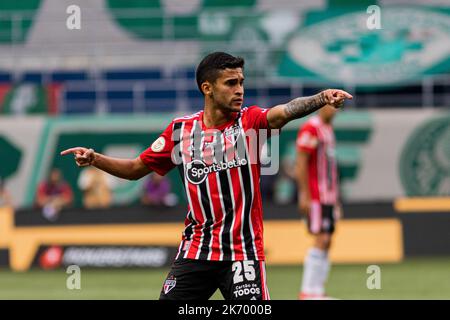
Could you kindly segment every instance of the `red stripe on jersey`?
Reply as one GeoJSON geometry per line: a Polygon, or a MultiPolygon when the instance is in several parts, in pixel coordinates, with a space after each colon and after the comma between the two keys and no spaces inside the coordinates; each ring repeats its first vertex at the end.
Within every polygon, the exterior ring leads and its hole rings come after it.
{"type": "Polygon", "coordinates": [[[229,173],[230,174],[234,203],[234,213],[235,215],[232,228],[233,238],[233,245],[232,256],[234,254],[234,260],[244,260],[241,231],[242,227],[243,200],[242,202],[243,195],[240,184],[240,179],[238,170],[230,170],[229,173]]]}
{"type": "Polygon", "coordinates": [[[260,273],[261,280],[261,284],[262,300],[270,300],[270,297],[267,285],[266,278],[265,261],[259,261],[260,273]]]}
{"type": "Polygon", "coordinates": [[[264,263],[263,261],[259,261],[260,276],[261,290],[262,296],[262,300],[266,300],[266,288],[264,279],[263,264],[264,263]]]}
{"type": "Polygon", "coordinates": [[[255,165],[251,165],[251,170],[253,182],[252,184],[253,190],[253,201],[251,211],[251,227],[254,237],[254,245],[256,249],[255,253],[259,260],[264,260],[264,253],[263,244],[264,246],[263,237],[263,224],[262,215],[258,214],[258,212],[262,212],[262,202],[259,182],[260,178],[260,166],[253,164],[255,165]]]}
{"type": "MultiPolygon", "coordinates": [[[[232,259],[230,260],[243,260],[243,252],[241,232],[242,220],[242,210],[243,212],[242,199],[243,194],[240,184],[238,169],[232,169],[228,171],[228,180],[230,183],[234,215],[230,232],[232,235],[231,243],[232,243],[231,249],[232,259]]],[[[236,141],[225,138],[224,140],[225,144],[226,155],[225,159],[228,161],[233,161],[236,157],[236,153],[234,147],[236,141]]]]}
{"type": "Polygon", "coordinates": [[[220,202],[218,185],[217,178],[217,174],[212,174],[208,180],[210,193],[212,196],[211,202],[212,201],[213,214],[215,219],[214,225],[212,226],[213,230],[212,237],[212,250],[210,254],[209,260],[220,260],[221,249],[220,236],[219,238],[221,226],[223,221],[223,211],[222,206],[220,202]]]}
{"type": "Polygon", "coordinates": [[[193,209],[194,218],[198,223],[194,227],[191,245],[187,253],[186,258],[195,259],[198,251],[202,234],[202,229],[205,222],[200,205],[198,198],[199,193],[197,191],[197,186],[189,184],[189,195],[193,209]]]}
{"type": "Polygon", "coordinates": [[[317,149],[317,179],[316,183],[318,187],[319,193],[319,198],[321,202],[327,202],[326,196],[328,196],[322,191],[326,189],[326,182],[327,166],[325,150],[325,146],[322,142],[317,149]]]}
{"type": "MultiPolygon", "coordinates": [[[[204,220],[198,199],[197,185],[185,182],[185,187],[187,187],[186,193],[191,207],[194,220],[198,222],[193,229],[192,241],[190,247],[186,252],[184,257],[187,258],[195,259],[197,253],[199,248],[199,241],[201,237],[204,220]]],[[[193,131],[196,121],[192,122],[185,122],[182,133],[183,135],[182,145],[183,161],[185,163],[189,163],[192,159],[191,148],[193,131]]]]}
{"type": "Polygon", "coordinates": [[[199,200],[200,193],[198,191],[197,186],[190,184],[189,187],[189,191],[192,205],[194,209],[194,219],[199,222],[194,227],[194,231],[192,240],[192,244],[188,251],[187,258],[196,259],[200,245],[201,245],[201,240],[203,233],[203,228],[206,221],[204,215],[203,217],[202,211],[199,200]]]}
{"type": "MultiPolygon", "coordinates": [[[[221,244],[219,236],[220,232],[220,228],[223,220],[223,209],[220,201],[217,177],[216,173],[209,175],[207,182],[207,188],[210,201],[210,209],[213,220],[213,225],[211,225],[211,232],[210,249],[207,260],[220,260],[221,244]]],[[[204,144],[209,143],[209,147],[205,147],[203,154],[204,161],[206,165],[210,165],[214,163],[214,145],[220,137],[215,135],[208,130],[205,130],[204,144]]]]}
{"type": "MultiPolygon", "coordinates": [[[[253,140],[255,137],[246,136],[247,144],[247,150],[250,154],[250,164],[248,165],[250,178],[249,185],[251,193],[250,194],[250,213],[248,218],[249,222],[249,230],[252,241],[251,247],[252,247],[253,256],[249,258],[248,255],[245,259],[255,259],[258,257],[262,257],[259,253],[257,247],[264,245],[262,242],[255,242],[256,236],[259,232],[259,227],[260,223],[256,222],[256,230],[255,228],[255,224],[252,220],[259,215],[255,212],[262,209],[262,203],[260,204],[257,202],[261,200],[260,195],[260,186],[259,182],[260,172],[259,162],[258,158],[254,158],[254,156],[259,154],[258,147],[258,139],[253,140]]],[[[250,253],[247,251],[247,255],[250,253]]]]}

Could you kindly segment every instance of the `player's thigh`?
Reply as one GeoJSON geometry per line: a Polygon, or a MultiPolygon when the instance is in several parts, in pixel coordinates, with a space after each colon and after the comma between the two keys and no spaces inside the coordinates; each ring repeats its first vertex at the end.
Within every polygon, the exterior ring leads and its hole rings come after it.
{"type": "Polygon", "coordinates": [[[333,234],[335,229],[334,206],[321,204],[319,201],[312,201],[310,210],[307,218],[308,229],[311,234],[317,235],[322,233],[333,234]]]}
{"type": "Polygon", "coordinates": [[[250,260],[238,261],[232,262],[225,268],[221,272],[220,291],[221,289],[222,294],[226,300],[269,300],[270,298],[266,282],[266,276],[265,263],[264,261],[250,260]]]}
{"type": "Polygon", "coordinates": [[[218,288],[218,283],[214,278],[214,270],[212,270],[213,266],[203,261],[188,259],[177,259],[173,264],[163,284],[160,295],[160,300],[208,300],[218,288]]]}
{"type": "Polygon", "coordinates": [[[322,232],[318,234],[315,234],[314,236],[315,238],[314,242],[314,246],[322,250],[329,250],[330,246],[331,246],[332,234],[327,232],[322,232]]]}
{"type": "Polygon", "coordinates": [[[335,214],[336,206],[332,205],[322,205],[322,232],[325,233],[329,234],[331,239],[331,235],[334,233],[335,229],[335,214]]]}

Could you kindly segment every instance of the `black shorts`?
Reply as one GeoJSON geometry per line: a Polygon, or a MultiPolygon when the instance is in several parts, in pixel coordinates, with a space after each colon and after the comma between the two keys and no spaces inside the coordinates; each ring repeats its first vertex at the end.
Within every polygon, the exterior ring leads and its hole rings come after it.
{"type": "Polygon", "coordinates": [[[327,205],[321,204],[316,201],[312,201],[310,211],[307,218],[308,229],[311,234],[315,234],[324,233],[332,234],[335,229],[335,206],[331,205],[327,205]]]}
{"type": "Polygon", "coordinates": [[[266,284],[265,261],[250,260],[244,261],[210,261],[179,258],[175,260],[169,273],[163,285],[160,295],[160,300],[208,300],[219,288],[225,300],[269,300],[270,298],[266,284]]]}

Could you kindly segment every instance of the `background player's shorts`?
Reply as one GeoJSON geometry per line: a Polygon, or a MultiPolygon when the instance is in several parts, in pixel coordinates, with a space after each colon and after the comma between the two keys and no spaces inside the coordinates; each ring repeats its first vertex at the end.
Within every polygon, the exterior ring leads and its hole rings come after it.
{"type": "Polygon", "coordinates": [[[244,261],[210,261],[179,258],[175,260],[169,273],[163,285],[160,295],[160,300],[208,300],[218,288],[226,300],[269,300],[270,298],[266,284],[265,261],[250,260],[244,261]]]}
{"type": "Polygon", "coordinates": [[[310,233],[315,234],[323,233],[327,233],[332,234],[335,229],[335,205],[324,205],[317,201],[312,201],[310,211],[307,218],[308,229],[310,233]]]}

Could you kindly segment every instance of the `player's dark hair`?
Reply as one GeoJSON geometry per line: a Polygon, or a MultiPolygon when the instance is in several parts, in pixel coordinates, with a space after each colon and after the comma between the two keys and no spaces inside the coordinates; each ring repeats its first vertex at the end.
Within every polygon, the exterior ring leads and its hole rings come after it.
{"type": "Polygon", "coordinates": [[[224,52],[215,52],[205,56],[198,66],[196,72],[196,79],[199,90],[203,94],[201,87],[202,83],[206,81],[213,83],[219,78],[221,71],[228,68],[232,69],[239,68],[243,68],[245,63],[243,58],[239,57],[235,57],[231,55],[224,52]]]}

